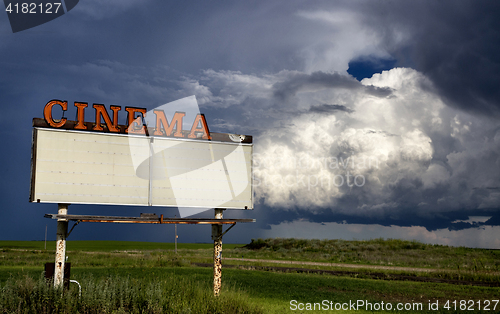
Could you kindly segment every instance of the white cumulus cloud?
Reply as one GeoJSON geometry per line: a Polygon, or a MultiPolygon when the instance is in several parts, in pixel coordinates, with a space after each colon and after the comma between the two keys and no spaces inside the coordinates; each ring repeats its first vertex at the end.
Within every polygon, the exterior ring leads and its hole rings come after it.
{"type": "MultiPolygon", "coordinates": [[[[395,68],[359,82],[349,76],[338,73],[283,71],[274,74],[258,75],[227,71],[207,71],[195,84],[202,84],[207,98],[205,105],[239,111],[236,120],[249,115],[252,119],[240,124],[251,125],[255,131],[255,160],[256,194],[258,202],[275,208],[308,210],[315,213],[327,211],[357,216],[380,217],[398,217],[412,215],[431,217],[442,212],[494,208],[500,205],[499,195],[492,187],[500,187],[500,149],[498,143],[498,122],[484,119],[447,106],[435,91],[432,84],[423,74],[408,68],[395,68]]],[[[233,125],[239,124],[229,119],[224,122],[233,125]]]]}

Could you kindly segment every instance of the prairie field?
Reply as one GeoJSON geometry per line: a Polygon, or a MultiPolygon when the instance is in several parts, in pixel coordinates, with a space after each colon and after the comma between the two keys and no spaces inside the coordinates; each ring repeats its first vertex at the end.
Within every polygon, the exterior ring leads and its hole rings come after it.
{"type": "Polygon", "coordinates": [[[71,263],[71,279],[81,284],[81,297],[77,284],[71,282],[69,291],[58,290],[46,283],[43,273],[45,263],[54,261],[55,241],[47,242],[47,249],[42,241],[0,241],[0,313],[258,313],[384,312],[390,303],[391,312],[414,312],[445,313],[461,312],[465,309],[489,313],[500,311],[500,306],[495,303],[500,297],[500,251],[431,245],[411,241],[375,239],[368,241],[273,239],[255,239],[249,244],[223,244],[222,292],[216,299],[212,294],[212,244],[178,244],[178,253],[174,252],[174,243],[107,241],[67,241],[67,261],[71,263]]]}

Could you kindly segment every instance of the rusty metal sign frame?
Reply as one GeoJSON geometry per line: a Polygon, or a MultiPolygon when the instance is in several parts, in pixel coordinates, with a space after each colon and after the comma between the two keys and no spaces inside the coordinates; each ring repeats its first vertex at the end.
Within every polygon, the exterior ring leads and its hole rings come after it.
{"type": "Polygon", "coordinates": [[[93,222],[116,223],[135,223],[158,224],[212,224],[220,225],[229,224],[233,225],[239,222],[246,223],[255,222],[255,219],[225,219],[193,218],[165,218],[162,213],[159,217],[132,217],[110,216],[77,215],[57,214],[45,214],[44,218],[48,218],[58,220],[62,219],[70,221],[83,222],[93,222]]]}
{"type": "Polygon", "coordinates": [[[214,241],[213,260],[213,293],[215,297],[219,296],[221,291],[222,251],[222,239],[224,235],[238,223],[246,223],[255,222],[255,219],[223,219],[223,211],[226,209],[215,208],[215,219],[201,218],[165,218],[162,213],[159,218],[156,214],[143,214],[139,217],[109,216],[81,215],[67,215],[69,204],[58,204],[58,214],[45,214],[45,218],[57,220],[57,230],[56,253],[54,276],[54,286],[58,287],[62,285],[64,281],[64,275],[66,248],[66,239],[77,225],[82,222],[119,223],[135,223],[158,224],[210,224],[212,227],[212,240],[214,241]],[[76,221],[69,232],[68,231],[68,221],[76,221]],[[226,224],[231,225],[224,232],[222,227],[226,224]]]}
{"type": "MultiPolygon", "coordinates": [[[[82,222],[121,223],[177,224],[208,224],[212,225],[212,239],[214,242],[214,252],[213,259],[214,263],[213,282],[213,290],[214,296],[220,295],[221,285],[222,237],[232,228],[238,223],[242,223],[255,222],[255,219],[223,219],[223,212],[226,208],[215,208],[215,219],[183,218],[165,218],[162,214],[159,218],[156,214],[144,215],[137,217],[107,216],[77,215],[68,215],[68,208],[70,204],[64,203],[58,203],[58,214],[45,214],[45,217],[57,220],[57,231],[56,252],[54,276],[54,286],[58,287],[62,285],[64,278],[64,270],[66,250],[66,239],[77,225],[82,222]],[[68,231],[68,221],[76,221],[69,232],[68,231]],[[224,224],[231,225],[223,233],[223,227],[224,224]]],[[[37,148],[37,134],[36,129],[43,129],[56,130],[49,125],[46,120],[38,118],[33,118],[33,125],[34,129],[32,142],[30,200],[31,202],[40,201],[35,199],[35,195],[37,148]]],[[[229,144],[252,145],[252,136],[210,132],[209,140],[229,144]]],[[[83,122],[77,129],[76,127],[79,122],[73,121],[65,121],[65,123],[63,127],[58,126],[59,131],[84,132],[92,132],[110,135],[108,128],[108,123],[101,125],[101,132],[94,132],[98,129],[92,129],[90,122],[83,122]],[[86,131],[76,131],[76,129],[82,130],[86,131]]],[[[154,140],[153,129],[145,127],[145,136],[154,140]]],[[[250,183],[251,194],[250,209],[253,209],[254,185],[250,183]]],[[[250,159],[250,172],[253,168],[253,159],[250,159]]],[[[119,126],[119,130],[126,130],[127,126],[119,126]]],[[[250,174],[250,180],[253,180],[253,174],[250,174]]],[[[114,134],[120,136],[125,136],[120,134],[114,134]]],[[[248,209],[246,205],[244,209],[248,209]]]]}

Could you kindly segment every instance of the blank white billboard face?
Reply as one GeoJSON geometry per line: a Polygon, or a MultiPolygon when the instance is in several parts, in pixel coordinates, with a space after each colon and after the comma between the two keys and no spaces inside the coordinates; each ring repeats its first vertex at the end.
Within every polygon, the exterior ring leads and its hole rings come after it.
{"type": "Polygon", "coordinates": [[[36,128],[35,133],[34,158],[33,162],[31,202],[139,205],[214,208],[226,208],[249,209],[253,208],[252,178],[252,145],[248,144],[195,140],[182,140],[170,138],[122,135],[46,129],[36,128]]]}

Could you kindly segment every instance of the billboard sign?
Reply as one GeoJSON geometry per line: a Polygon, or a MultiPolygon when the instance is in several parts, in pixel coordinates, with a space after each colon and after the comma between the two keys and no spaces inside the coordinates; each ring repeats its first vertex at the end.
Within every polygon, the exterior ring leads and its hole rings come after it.
{"type": "Polygon", "coordinates": [[[65,118],[55,119],[52,115],[52,110],[56,105],[66,112],[68,104],[64,101],[52,100],[44,107],[44,119],[34,119],[30,202],[164,206],[195,208],[218,208],[253,209],[252,170],[252,159],[253,145],[251,136],[210,132],[204,116],[198,113],[196,99],[192,96],[160,107],[148,112],[143,108],[126,107],[128,125],[118,125],[118,114],[122,108],[118,106],[111,106],[111,115],[102,104],[94,104],[95,123],[85,122],[86,103],[74,102],[77,109],[77,121],[69,121],[65,118]],[[172,111],[172,104],[181,104],[184,111],[172,111]]]}

